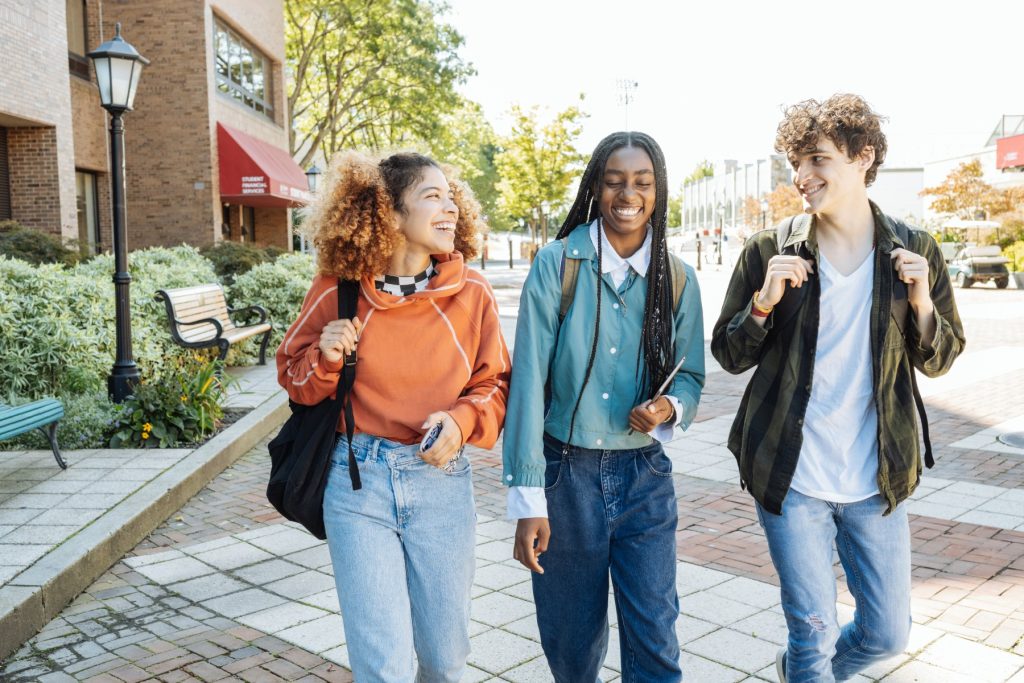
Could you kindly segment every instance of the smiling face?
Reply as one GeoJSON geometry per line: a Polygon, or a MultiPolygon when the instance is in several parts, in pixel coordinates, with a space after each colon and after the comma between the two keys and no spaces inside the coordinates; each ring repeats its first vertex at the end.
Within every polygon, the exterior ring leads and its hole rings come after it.
{"type": "Polygon", "coordinates": [[[650,221],[655,207],[656,189],[654,165],[648,154],[641,148],[627,146],[618,148],[608,157],[603,174],[595,193],[598,198],[598,205],[608,239],[621,255],[627,256],[641,246],[646,236],[646,226],[650,221]],[[633,251],[623,255],[620,245],[633,251]]]}
{"type": "Polygon", "coordinates": [[[866,201],[865,174],[874,162],[874,153],[871,147],[866,147],[859,157],[851,159],[827,137],[821,135],[812,150],[790,154],[790,161],[795,172],[794,183],[803,201],[804,211],[809,214],[832,215],[839,213],[854,203],[866,201]]]}
{"type": "Polygon", "coordinates": [[[426,166],[420,178],[402,192],[401,207],[398,213],[398,228],[405,238],[407,253],[420,255],[443,254],[451,253],[454,249],[456,223],[458,218],[458,208],[453,199],[453,193],[443,172],[435,166],[426,166]]]}

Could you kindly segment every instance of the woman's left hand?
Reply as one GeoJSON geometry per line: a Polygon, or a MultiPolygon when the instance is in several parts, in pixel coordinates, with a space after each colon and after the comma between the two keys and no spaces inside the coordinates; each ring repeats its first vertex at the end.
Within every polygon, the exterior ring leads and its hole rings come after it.
{"type": "Polygon", "coordinates": [[[663,423],[669,421],[674,415],[674,410],[670,400],[662,396],[653,402],[647,401],[633,408],[630,413],[629,418],[630,427],[637,432],[648,433],[663,423]]]}
{"type": "Polygon", "coordinates": [[[440,421],[442,425],[442,430],[435,442],[425,451],[420,451],[419,455],[425,462],[439,468],[444,468],[462,446],[464,442],[461,429],[448,412],[439,411],[429,415],[421,427],[428,430],[440,421]]]}

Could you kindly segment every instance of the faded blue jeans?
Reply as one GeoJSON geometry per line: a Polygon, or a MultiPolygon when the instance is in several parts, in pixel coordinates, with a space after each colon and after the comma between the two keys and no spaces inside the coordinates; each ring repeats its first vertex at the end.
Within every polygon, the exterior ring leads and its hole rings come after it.
{"type": "Polygon", "coordinates": [[[352,671],[359,683],[452,683],[462,680],[470,651],[469,632],[471,590],[474,570],[475,514],[470,463],[464,453],[450,474],[424,462],[418,455],[418,444],[408,446],[373,436],[356,433],[352,442],[362,481],[362,489],[353,492],[349,476],[346,438],[341,435],[334,452],[324,500],[324,517],[352,671]]]}
{"type": "Polygon", "coordinates": [[[679,612],[676,584],[676,530],[678,515],[672,479],[672,464],[658,442],[640,449],[598,450],[570,447],[564,459],[562,443],[545,434],[544,453],[546,461],[545,488],[551,533],[548,549],[538,559],[545,573],[532,575],[539,630],[547,662],[557,683],[594,683],[606,656],[609,633],[607,613],[610,572],[618,620],[623,683],[679,682],[682,678],[675,625],[679,612]]]}
{"type": "Polygon", "coordinates": [[[900,503],[890,515],[882,516],[888,504],[880,494],[855,503],[839,504],[812,498],[791,489],[784,500],[781,516],[773,515],[757,505],[758,516],[767,538],[772,559],[780,578],[782,606],[790,633],[785,665],[788,683],[844,681],[875,663],[904,651],[911,626],[910,596],[911,592],[910,535],[906,507],[900,503]],[[840,628],[836,609],[837,589],[833,566],[833,546],[838,552],[856,608],[853,621],[840,628]]]}

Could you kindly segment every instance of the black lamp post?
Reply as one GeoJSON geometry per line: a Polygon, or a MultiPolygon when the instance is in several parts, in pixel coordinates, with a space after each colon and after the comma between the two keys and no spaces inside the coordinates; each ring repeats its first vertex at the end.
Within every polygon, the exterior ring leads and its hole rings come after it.
{"type": "Polygon", "coordinates": [[[108,392],[113,401],[120,403],[131,393],[132,387],[139,379],[139,371],[132,357],[129,285],[131,280],[127,260],[124,163],[123,113],[131,111],[142,69],[149,61],[140,55],[135,48],[121,38],[118,22],[114,38],[88,54],[94,65],[102,105],[110,115],[111,178],[112,182],[111,197],[113,209],[113,243],[115,259],[115,271],[114,275],[116,310],[116,353],[115,362],[108,380],[108,392]]]}
{"type": "Polygon", "coordinates": [[[766,226],[766,217],[769,206],[767,199],[761,199],[760,203],[761,213],[761,230],[764,230],[766,226]]]}

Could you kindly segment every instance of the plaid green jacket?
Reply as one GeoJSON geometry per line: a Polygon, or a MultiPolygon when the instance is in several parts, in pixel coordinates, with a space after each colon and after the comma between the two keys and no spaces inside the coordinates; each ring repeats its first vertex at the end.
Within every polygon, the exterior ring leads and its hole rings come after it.
{"type": "MultiPolygon", "coordinates": [[[[762,329],[750,316],[753,293],[762,287],[768,260],[792,244],[807,258],[818,257],[813,219],[801,229],[797,224],[780,250],[775,230],[761,231],[747,240],[735,268],[711,342],[712,353],[725,370],[736,375],[754,369],[731,429],[728,446],[738,460],[742,486],[768,511],[779,515],[795,470],[802,443],[802,426],[812,386],[819,314],[820,282],[815,273],[809,280],[803,302],[789,321],[776,320],[773,312],[762,329]]],[[[890,220],[872,203],[876,234],[875,264],[870,329],[874,394],[878,418],[878,487],[890,503],[886,514],[913,492],[919,482],[922,465],[915,404],[911,385],[913,367],[929,377],[944,375],[965,346],[965,339],[944,260],[934,239],[925,231],[910,229],[910,245],[903,245],[890,220]],[[889,252],[902,246],[928,259],[931,296],[938,326],[931,344],[923,347],[912,311],[900,322],[891,317],[893,280],[896,276],[889,252]]]]}

